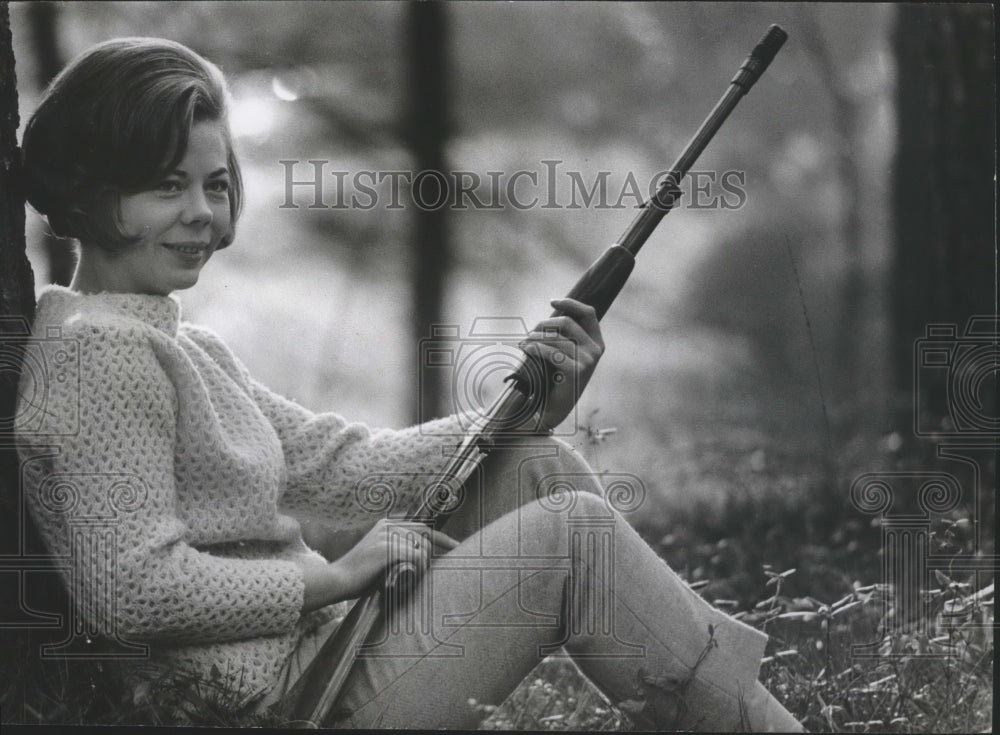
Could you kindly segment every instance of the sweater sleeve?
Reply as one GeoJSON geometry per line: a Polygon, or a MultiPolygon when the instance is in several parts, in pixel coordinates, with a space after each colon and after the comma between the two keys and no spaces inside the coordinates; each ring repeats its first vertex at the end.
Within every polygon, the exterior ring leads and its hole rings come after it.
{"type": "Polygon", "coordinates": [[[256,401],[277,431],[283,446],[288,471],[287,488],[281,505],[297,515],[320,515],[348,527],[371,523],[388,512],[398,515],[415,508],[433,479],[445,464],[448,451],[458,443],[459,424],[455,416],[404,429],[372,429],[363,424],[348,422],[336,413],[313,413],[254,381],[250,386],[256,401]]]}
{"type": "Polygon", "coordinates": [[[317,517],[343,527],[358,527],[372,523],[387,512],[398,514],[414,508],[461,438],[461,422],[457,416],[446,417],[404,429],[373,429],[361,423],[349,422],[334,412],[316,413],[272,391],[254,379],[246,368],[210,330],[185,324],[187,333],[227,371],[239,373],[249,393],[277,433],[282,445],[287,471],[287,485],[280,503],[282,510],[300,517],[317,517]]]}
{"type": "Polygon", "coordinates": [[[293,630],[300,617],[304,588],[301,569],[291,561],[224,558],[192,547],[185,542],[186,526],[177,513],[174,468],[175,435],[178,430],[177,394],[142,328],[79,325],[68,336],[79,345],[78,375],[44,385],[47,420],[44,434],[58,436],[56,454],[42,455],[44,439],[19,437],[26,469],[28,502],[44,540],[54,553],[69,560],[66,577],[79,609],[89,624],[127,640],[225,641],[285,633],[293,630]]]}

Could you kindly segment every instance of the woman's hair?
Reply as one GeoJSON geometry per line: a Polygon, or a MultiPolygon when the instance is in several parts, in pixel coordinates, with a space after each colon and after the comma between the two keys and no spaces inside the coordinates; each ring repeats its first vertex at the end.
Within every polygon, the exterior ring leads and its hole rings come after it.
{"type": "Polygon", "coordinates": [[[27,199],[38,212],[47,216],[54,233],[115,251],[137,240],[123,232],[120,217],[120,196],[151,188],[178,165],[185,155],[192,124],[204,121],[220,121],[223,125],[230,178],[230,226],[218,247],[231,244],[242,205],[242,181],[227,122],[227,85],[219,68],[178,42],[152,38],[118,38],[98,44],[77,57],[53,80],[27,125],[23,137],[23,166],[27,199]]]}

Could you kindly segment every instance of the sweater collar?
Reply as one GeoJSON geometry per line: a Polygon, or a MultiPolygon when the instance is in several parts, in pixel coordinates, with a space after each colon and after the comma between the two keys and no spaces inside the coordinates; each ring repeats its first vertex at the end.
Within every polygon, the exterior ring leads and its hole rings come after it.
{"type": "Polygon", "coordinates": [[[73,314],[111,313],[138,320],[172,336],[176,336],[181,316],[181,306],[179,298],[173,294],[165,296],[131,293],[114,293],[104,292],[93,294],[83,294],[62,286],[48,285],[40,291],[38,299],[38,313],[53,312],[61,315],[61,322],[73,314]]]}

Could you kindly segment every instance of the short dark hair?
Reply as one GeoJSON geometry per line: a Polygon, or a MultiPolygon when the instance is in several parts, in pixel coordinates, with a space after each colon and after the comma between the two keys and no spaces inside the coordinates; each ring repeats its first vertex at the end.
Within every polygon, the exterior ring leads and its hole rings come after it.
{"type": "Polygon", "coordinates": [[[204,121],[222,121],[230,176],[230,226],[219,247],[231,244],[242,205],[242,178],[228,127],[227,84],[219,68],[182,44],[157,38],[117,38],[96,45],[75,58],[50,84],[26,126],[22,142],[25,191],[28,201],[39,213],[46,215],[54,233],[111,250],[119,249],[136,240],[122,231],[120,219],[120,196],[150,188],[178,165],[185,155],[192,124],[204,121]]]}

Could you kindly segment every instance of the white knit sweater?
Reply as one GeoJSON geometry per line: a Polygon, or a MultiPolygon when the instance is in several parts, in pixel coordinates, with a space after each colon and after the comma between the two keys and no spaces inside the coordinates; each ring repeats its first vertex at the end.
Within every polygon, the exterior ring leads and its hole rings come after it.
{"type": "Polygon", "coordinates": [[[213,332],[180,321],[180,304],[176,298],[131,294],[81,295],[61,287],[48,287],[40,295],[33,335],[40,342],[21,378],[17,431],[27,505],[50,551],[65,562],[64,577],[88,630],[150,645],[149,671],[168,670],[208,677],[219,671],[247,702],[272,687],[281,666],[306,631],[344,610],[344,603],[301,617],[304,588],[300,563],[325,563],[303,543],[298,522],[282,511],[315,517],[339,526],[356,526],[377,520],[365,488],[392,486],[400,502],[412,504],[429,474],[441,466],[444,451],[453,444],[458,421],[447,419],[406,430],[372,430],[331,413],[315,414],[259,385],[213,332]]]}

